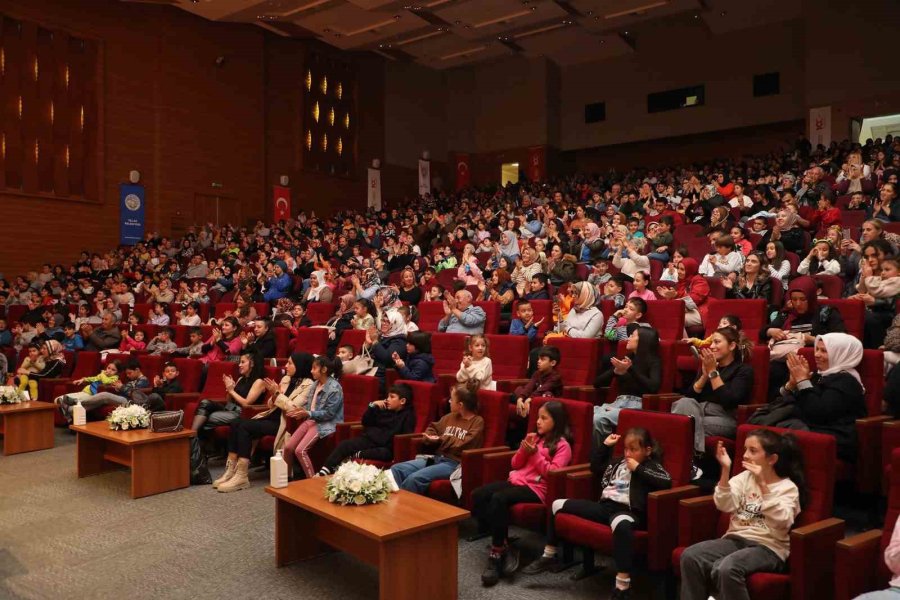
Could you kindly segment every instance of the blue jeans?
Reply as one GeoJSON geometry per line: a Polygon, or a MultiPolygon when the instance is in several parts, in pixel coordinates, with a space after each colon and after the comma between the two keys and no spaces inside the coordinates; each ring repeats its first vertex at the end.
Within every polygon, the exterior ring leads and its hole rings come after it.
{"type": "Polygon", "coordinates": [[[887,589],[866,593],[857,597],[856,600],[895,600],[900,597],[900,588],[896,587],[892,587],[887,589]]]}
{"type": "Polygon", "coordinates": [[[609,434],[613,433],[618,423],[619,418],[619,414],[622,409],[634,409],[638,410],[642,409],[642,400],[639,396],[623,395],[619,395],[614,402],[594,407],[593,421],[595,442],[598,446],[609,434]]]}
{"type": "Polygon", "coordinates": [[[435,456],[433,465],[428,466],[425,458],[419,458],[394,465],[390,470],[398,486],[402,489],[419,494],[424,494],[432,481],[449,478],[458,465],[457,461],[441,456],[435,456]]]}

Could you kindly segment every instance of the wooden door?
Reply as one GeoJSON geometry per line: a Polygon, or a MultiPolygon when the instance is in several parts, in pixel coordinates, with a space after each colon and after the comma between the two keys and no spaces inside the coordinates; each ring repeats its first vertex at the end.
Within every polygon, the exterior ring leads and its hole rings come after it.
{"type": "Polygon", "coordinates": [[[236,198],[224,196],[203,194],[195,194],[193,216],[193,224],[201,224],[212,223],[217,226],[229,224],[238,227],[241,223],[241,215],[240,204],[236,198]]]}

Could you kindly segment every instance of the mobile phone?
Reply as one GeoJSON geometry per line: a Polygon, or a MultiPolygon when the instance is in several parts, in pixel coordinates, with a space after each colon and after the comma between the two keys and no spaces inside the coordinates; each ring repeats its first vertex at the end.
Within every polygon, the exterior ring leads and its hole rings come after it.
{"type": "Polygon", "coordinates": [[[851,238],[850,228],[842,228],[842,235],[844,240],[850,240],[851,238]]]}

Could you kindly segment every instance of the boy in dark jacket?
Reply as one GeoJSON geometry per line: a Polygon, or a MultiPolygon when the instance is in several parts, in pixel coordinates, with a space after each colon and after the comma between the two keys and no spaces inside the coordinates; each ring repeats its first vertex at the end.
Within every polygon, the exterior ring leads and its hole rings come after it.
{"type": "Polygon", "coordinates": [[[318,473],[319,477],[332,474],[342,462],[350,458],[356,458],[389,462],[393,457],[393,437],[398,434],[412,433],[415,428],[416,419],[412,404],[413,393],[409,385],[400,383],[391,386],[387,399],[370,403],[362,418],[363,430],[362,436],[342,441],[328,457],[318,473]]]}
{"type": "Polygon", "coordinates": [[[554,346],[542,346],[537,353],[536,369],[529,382],[516,388],[510,400],[516,403],[516,413],[523,418],[528,416],[532,397],[539,396],[561,397],[563,390],[562,378],[557,368],[561,357],[559,349],[554,346]]]}
{"type": "MultiPolygon", "coordinates": [[[[153,412],[165,410],[165,404],[164,402],[166,394],[174,394],[183,392],[182,386],[178,380],[179,371],[174,362],[168,362],[164,365],[162,377],[156,376],[153,380],[153,388],[148,396],[146,402],[142,403],[147,410],[153,412]]],[[[135,403],[141,403],[136,400],[135,403]]]]}
{"type": "Polygon", "coordinates": [[[433,372],[434,359],[431,353],[431,334],[427,332],[416,331],[408,333],[406,342],[407,356],[405,361],[395,352],[392,356],[396,368],[401,379],[433,383],[437,382],[433,372]]]}

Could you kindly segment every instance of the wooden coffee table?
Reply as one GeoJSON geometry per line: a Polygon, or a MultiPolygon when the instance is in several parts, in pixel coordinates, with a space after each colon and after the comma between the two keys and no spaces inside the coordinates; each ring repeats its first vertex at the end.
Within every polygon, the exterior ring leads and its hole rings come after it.
{"type": "Polygon", "coordinates": [[[77,476],[81,478],[114,470],[121,466],[129,467],[131,471],[131,498],[140,498],[189,486],[189,440],[196,432],[187,429],[174,433],[155,433],[145,429],[123,431],[111,430],[107,421],[98,421],[79,426],[70,426],[77,434],[77,476]]]}
{"type": "Polygon", "coordinates": [[[56,407],[51,403],[35,401],[16,404],[0,404],[0,432],[3,438],[3,454],[8,455],[52,448],[54,444],[54,411],[56,407]]]}
{"type": "Polygon", "coordinates": [[[468,517],[468,511],[426,497],[403,491],[393,494],[386,503],[362,506],[343,506],[328,502],[324,497],[325,478],[320,477],[292,483],[286,488],[265,488],[276,500],[275,554],[277,566],[313,557],[333,549],[349,553],[379,569],[380,581],[379,598],[383,600],[457,600],[458,543],[458,522],[468,517]]]}

